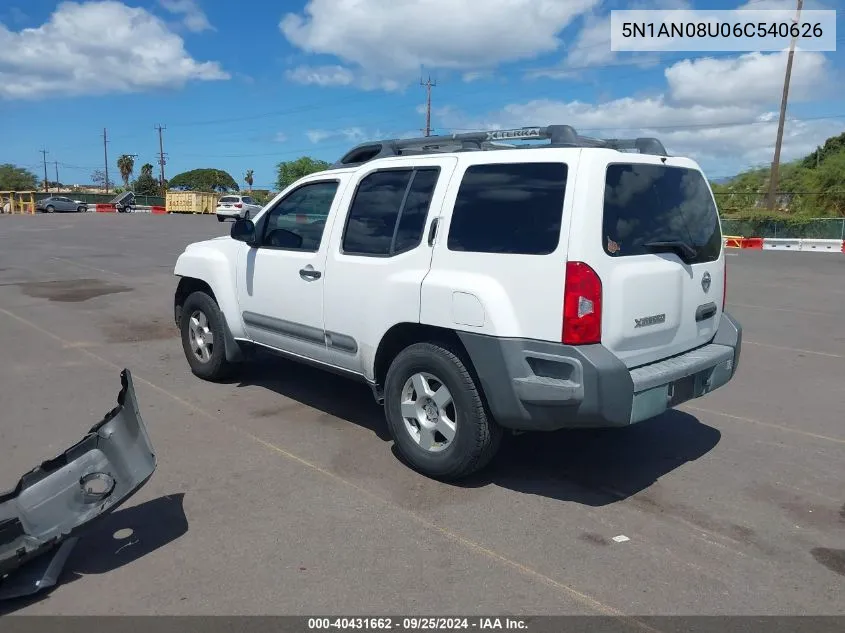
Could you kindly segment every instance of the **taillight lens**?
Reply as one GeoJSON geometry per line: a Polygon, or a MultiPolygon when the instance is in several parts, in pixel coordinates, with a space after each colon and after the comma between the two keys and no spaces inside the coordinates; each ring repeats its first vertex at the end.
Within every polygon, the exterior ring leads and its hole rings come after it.
{"type": "Polygon", "coordinates": [[[243,207],[243,204],[241,203],[236,203],[234,206],[239,209],[243,207]]]}
{"type": "Polygon", "coordinates": [[[602,295],[602,287],[601,280],[592,268],[583,262],[567,262],[566,269],[563,314],[562,339],[563,344],[576,345],[599,343],[601,339],[602,295]]]}

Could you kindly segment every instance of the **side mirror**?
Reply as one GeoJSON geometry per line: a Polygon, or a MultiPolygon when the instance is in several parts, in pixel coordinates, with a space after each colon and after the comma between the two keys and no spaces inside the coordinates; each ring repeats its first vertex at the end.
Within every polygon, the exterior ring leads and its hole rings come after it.
{"type": "Polygon", "coordinates": [[[255,225],[251,220],[238,218],[235,221],[232,226],[230,234],[231,238],[252,245],[254,244],[256,236],[255,225]]]}

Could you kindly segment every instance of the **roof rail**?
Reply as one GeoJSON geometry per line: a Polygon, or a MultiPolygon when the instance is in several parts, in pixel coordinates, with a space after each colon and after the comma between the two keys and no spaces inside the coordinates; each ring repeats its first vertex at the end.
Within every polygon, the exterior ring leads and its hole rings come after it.
{"type": "Polygon", "coordinates": [[[568,125],[550,125],[543,127],[525,127],[516,129],[483,131],[405,139],[390,139],[366,142],[355,146],[333,165],[334,169],[359,165],[380,158],[397,156],[508,149],[517,149],[529,147],[600,147],[619,150],[637,150],[641,153],[662,156],[668,155],[662,143],[655,138],[613,139],[593,138],[579,135],[574,128],[568,125]],[[511,145],[509,141],[540,140],[549,140],[548,145],[511,145]]]}

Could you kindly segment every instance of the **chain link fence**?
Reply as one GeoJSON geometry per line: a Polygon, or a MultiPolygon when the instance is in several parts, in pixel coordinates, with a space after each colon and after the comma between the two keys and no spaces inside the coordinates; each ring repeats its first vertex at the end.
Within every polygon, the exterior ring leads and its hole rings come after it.
{"type": "Polygon", "coordinates": [[[724,235],[735,236],[773,238],[814,239],[832,239],[845,240],[845,219],[829,218],[818,218],[814,219],[783,221],[744,219],[722,219],[722,230],[724,235]]]}
{"type": "MultiPolygon", "coordinates": [[[[103,193],[63,192],[58,193],[54,192],[40,192],[35,194],[36,201],[53,196],[58,196],[70,198],[74,200],[78,200],[87,204],[109,204],[118,194],[111,193],[107,194],[103,193]]],[[[165,206],[165,198],[160,196],[135,195],[135,196],[135,205],[142,206],[165,206]]]]}

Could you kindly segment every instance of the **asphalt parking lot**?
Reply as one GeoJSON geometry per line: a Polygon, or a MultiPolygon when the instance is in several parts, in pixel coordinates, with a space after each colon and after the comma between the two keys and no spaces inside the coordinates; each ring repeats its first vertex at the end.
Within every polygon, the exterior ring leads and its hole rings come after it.
{"type": "Polygon", "coordinates": [[[114,405],[124,366],[132,370],[142,414],[158,454],[158,470],[136,497],[84,537],[67,563],[61,585],[36,601],[0,603],[0,612],[43,614],[657,614],[845,614],[845,255],[729,251],[729,310],[743,323],[745,340],[738,375],[726,388],[659,418],[621,431],[518,436],[509,440],[491,468],[462,486],[437,483],[411,472],[393,456],[382,414],[366,387],[279,359],[263,358],[228,385],[200,382],[188,369],[172,319],[173,265],[185,244],[229,231],[212,217],[91,214],[0,216],[0,488],[12,487],[22,473],[72,444],[114,405]]]}

